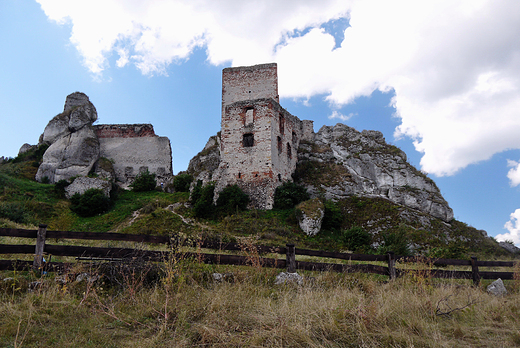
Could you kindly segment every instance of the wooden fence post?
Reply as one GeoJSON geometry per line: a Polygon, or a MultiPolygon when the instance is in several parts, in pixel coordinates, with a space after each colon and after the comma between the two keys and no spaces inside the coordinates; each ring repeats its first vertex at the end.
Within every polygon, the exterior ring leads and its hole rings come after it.
{"type": "Polygon", "coordinates": [[[37,236],[36,244],[35,253],[33,264],[33,269],[34,269],[38,270],[42,268],[43,264],[43,255],[45,243],[47,229],[47,225],[43,224],[40,224],[38,229],[37,236]]]}
{"type": "Polygon", "coordinates": [[[480,281],[480,277],[479,270],[477,262],[477,257],[473,257],[472,255],[471,259],[472,273],[473,284],[476,288],[478,286],[480,281]]]}
{"type": "Polygon", "coordinates": [[[394,280],[396,279],[395,260],[395,256],[394,252],[390,251],[387,253],[388,259],[388,264],[389,274],[390,280],[394,280]]]}
{"type": "Polygon", "coordinates": [[[286,244],[287,249],[286,256],[286,260],[287,272],[290,273],[295,273],[296,271],[295,251],[295,245],[293,244],[286,244]]]}

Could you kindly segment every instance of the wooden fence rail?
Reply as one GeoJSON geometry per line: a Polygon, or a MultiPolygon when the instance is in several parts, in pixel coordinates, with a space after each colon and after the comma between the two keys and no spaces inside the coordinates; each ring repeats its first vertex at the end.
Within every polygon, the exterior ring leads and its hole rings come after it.
{"type": "Polygon", "coordinates": [[[468,260],[446,259],[434,259],[422,257],[412,257],[396,256],[392,251],[385,255],[372,255],[334,252],[302,249],[296,248],[294,244],[288,244],[284,247],[259,246],[208,240],[191,242],[177,240],[164,236],[137,235],[129,234],[61,231],[47,231],[46,225],[40,225],[38,230],[10,229],[0,228],[0,236],[36,239],[36,245],[22,245],[0,244],[0,254],[34,254],[34,261],[8,260],[0,260],[0,270],[28,268],[41,269],[44,265],[47,270],[59,270],[64,268],[64,263],[49,262],[43,263],[43,254],[58,256],[70,256],[85,260],[86,259],[122,260],[132,258],[136,258],[147,261],[161,261],[172,256],[170,252],[135,249],[131,248],[111,248],[55,245],[45,244],[48,238],[63,239],[105,240],[189,246],[199,249],[212,249],[222,251],[246,251],[250,255],[210,254],[199,252],[174,253],[175,257],[194,258],[206,263],[237,265],[248,265],[255,264],[264,267],[285,268],[292,273],[298,270],[374,273],[389,276],[391,280],[408,272],[403,269],[396,268],[396,263],[415,263],[420,262],[429,266],[429,276],[437,278],[472,279],[475,285],[479,284],[480,279],[514,279],[514,272],[479,271],[479,267],[515,267],[515,261],[478,261],[475,256],[468,260]],[[350,261],[385,262],[387,266],[368,264],[345,264],[308,262],[296,260],[296,255],[301,255],[350,261]],[[447,265],[470,266],[472,271],[433,269],[432,266],[442,267],[447,265]],[[260,257],[264,254],[275,254],[286,255],[285,259],[260,257]]]}

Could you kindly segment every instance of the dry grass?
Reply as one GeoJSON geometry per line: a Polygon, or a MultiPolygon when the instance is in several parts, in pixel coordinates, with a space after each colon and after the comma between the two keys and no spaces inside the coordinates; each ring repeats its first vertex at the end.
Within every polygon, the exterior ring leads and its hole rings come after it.
{"type": "Polygon", "coordinates": [[[433,283],[426,272],[412,273],[391,283],[380,282],[368,275],[327,273],[309,274],[303,286],[290,285],[276,286],[273,281],[278,271],[259,267],[231,267],[206,265],[186,260],[172,260],[165,264],[163,276],[156,283],[147,283],[136,271],[126,278],[124,287],[110,286],[100,281],[90,284],[85,282],[60,285],[50,276],[40,279],[44,284],[30,293],[27,289],[35,275],[20,273],[4,273],[1,278],[12,277],[11,283],[3,282],[0,288],[0,347],[46,347],[55,346],[78,347],[346,347],[503,347],[520,346],[520,295],[517,282],[506,282],[510,294],[505,297],[493,297],[481,289],[450,281],[433,283]],[[213,283],[210,273],[217,272],[234,272],[233,282],[213,283]]]}

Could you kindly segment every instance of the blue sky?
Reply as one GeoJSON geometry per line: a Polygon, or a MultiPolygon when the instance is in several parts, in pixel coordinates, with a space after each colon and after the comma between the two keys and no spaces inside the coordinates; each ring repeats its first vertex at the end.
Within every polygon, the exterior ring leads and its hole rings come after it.
{"type": "Polygon", "coordinates": [[[315,129],[341,122],[359,130],[370,129],[382,131],[388,142],[405,150],[411,163],[434,179],[458,219],[501,239],[510,239],[520,246],[520,114],[520,4],[516,1],[492,1],[325,0],[318,2],[309,0],[219,1],[201,0],[197,2],[168,1],[78,0],[33,1],[1,0],[0,6],[0,117],[4,126],[0,128],[0,156],[14,157],[23,143],[35,144],[49,120],[62,111],[66,96],[77,90],[86,93],[97,109],[100,123],[153,123],[157,135],[166,136],[171,140],[175,172],[185,170],[189,161],[220,128],[221,72],[224,67],[278,62],[280,102],[288,111],[302,119],[314,119],[315,129]]]}

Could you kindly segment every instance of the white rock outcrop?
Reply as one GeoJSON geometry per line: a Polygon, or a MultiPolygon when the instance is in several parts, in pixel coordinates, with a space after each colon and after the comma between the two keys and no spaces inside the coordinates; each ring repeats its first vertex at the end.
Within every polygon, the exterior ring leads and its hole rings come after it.
{"type": "Polygon", "coordinates": [[[428,214],[447,222],[453,220],[453,212],[444,199],[434,182],[407,162],[406,154],[397,147],[387,144],[381,132],[375,131],[365,131],[361,132],[340,123],[334,126],[324,126],[315,134],[314,141],[301,144],[298,153],[298,161],[322,164],[335,165],[338,175],[327,183],[318,186],[306,184],[308,191],[314,194],[323,194],[325,198],[334,200],[353,195],[384,198],[396,203],[428,214]]]}
{"type": "Polygon", "coordinates": [[[88,174],[99,157],[99,141],[93,128],[92,123],[97,120],[97,113],[95,108],[86,95],[82,93],[77,92],[68,96],[65,105],[64,112],[56,116],[49,122],[40,138],[40,144],[50,144],[44,155],[42,163],[39,167],[36,176],[36,181],[42,181],[46,176],[50,182],[54,183],[60,180],[67,180],[75,176],[86,176],[88,174]],[[82,102],[83,104],[77,105],[82,102]]]}
{"type": "Polygon", "coordinates": [[[308,201],[303,202],[296,206],[296,215],[300,228],[309,236],[314,236],[320,231],[325,212],[325,208],[323,204],[319,198],[315,198],[308,201]]]}
{"type": "Polygon", "coordinates": [[[112,186],[110,181],[98,178],[82,177],[77,177],[72,183],[66,187],[65,192],[66,197],[70,199],[73,195],[77,193],[82,194],[87,190],[92,188],[101,189],[105,195],[105,196],[109,197],[112,186]]]}

